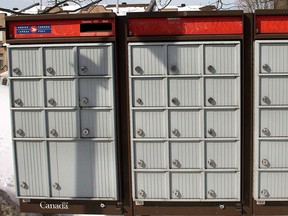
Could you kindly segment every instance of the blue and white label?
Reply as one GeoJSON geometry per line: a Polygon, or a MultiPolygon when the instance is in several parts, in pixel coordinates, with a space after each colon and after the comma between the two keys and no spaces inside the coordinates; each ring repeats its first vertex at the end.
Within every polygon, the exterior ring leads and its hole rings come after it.
{"type": "Polygon", "coordinates": [[[19,34],[36,34],[51,33],[51,25],[29,25],[27,26],[17,26],[16,31],[17,29],[16,33],[19,34]]]}

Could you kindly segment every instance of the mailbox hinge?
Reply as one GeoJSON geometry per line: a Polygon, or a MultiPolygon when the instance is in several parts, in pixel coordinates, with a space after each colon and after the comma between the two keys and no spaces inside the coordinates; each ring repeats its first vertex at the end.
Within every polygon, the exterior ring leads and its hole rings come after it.
{"type": "Polygon", "coordinates": [[[237,213],[238,212],[242,212],[243,210],[243,204],[241,203],[236,203],[235,205],[237,213]]]}

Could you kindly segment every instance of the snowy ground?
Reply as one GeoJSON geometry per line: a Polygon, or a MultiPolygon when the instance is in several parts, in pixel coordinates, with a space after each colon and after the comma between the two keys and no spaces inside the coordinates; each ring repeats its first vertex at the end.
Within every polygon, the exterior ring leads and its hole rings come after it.
{"type": "MultiPolygon", "coordinates": [[[[13,167],[12,144],[11,131],[9,103],[9,87],[7,86],[0,85],[0,189],[6,192],[15,203],[18,204],[18,199],[16,198],[15,187],[14,174],[13,167]]],[[[26,214],[30,216],[38,215],[40,214],[26,214]]],[[[64,216],[63,214],[60,216],[64,216]]],[[[0,202],[1,204],[1,199],[0,202]]]]}

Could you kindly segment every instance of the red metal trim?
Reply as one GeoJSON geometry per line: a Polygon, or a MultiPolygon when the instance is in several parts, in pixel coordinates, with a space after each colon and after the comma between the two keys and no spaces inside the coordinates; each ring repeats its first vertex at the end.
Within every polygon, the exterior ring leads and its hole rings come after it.
{"type": "Polygon", "coordinates": [[[109,37],[115,35],[115,26],[114,19],[85,19],[81,20],[48,20],[42,21],[44,20],[34,21],[14,21],[8,22],[8,39],[12,39],[41,38],[48,38],[83,37],[109,37]],[[80,32],[80,24],[111,24],[112,26],[111,30],[80,32]],[[40,27],[43,27],[43,33],[41,33],[40,27]],[[38,28],[40,31],[37,31],[38,28]]]}
{"type": "Polygon", "coordinates": [[[288,16],[282,16],[284,15],[278,16],[275,15],[271,16],[267,15],[265,16],[256,16],[256,34],[271,34],[275,33],[280,34],[288,33],[288,16]]]}
{"type": "Polygon", "coordinates": [[[129,36],[169,35],[228,35],[243,35],[243,29],[242,16],[237,17],[196,17],[174,18],[132,18],[128,19],[128,26],[129,36]]]}

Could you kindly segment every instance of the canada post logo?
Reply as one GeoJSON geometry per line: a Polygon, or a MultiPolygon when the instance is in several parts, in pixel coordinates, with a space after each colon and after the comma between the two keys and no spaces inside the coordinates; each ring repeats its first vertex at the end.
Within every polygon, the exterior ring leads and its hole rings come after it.
{"type": "Polygon", "coordinates": [[[19,34],[40,34],[51,33],[51,25],[28,25],[24,26],[17,26],[16,29],[16,33],[19,34]]]}

